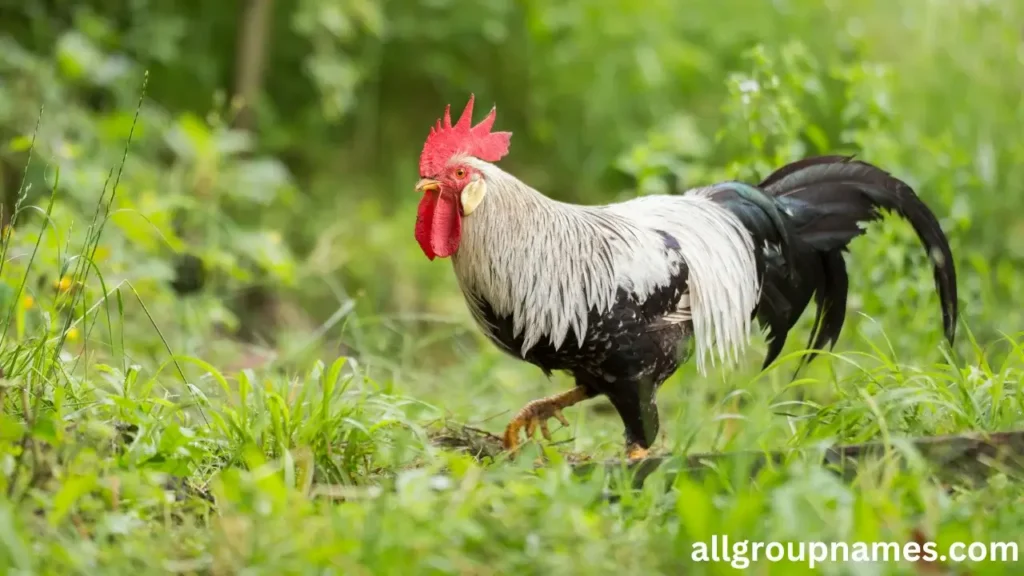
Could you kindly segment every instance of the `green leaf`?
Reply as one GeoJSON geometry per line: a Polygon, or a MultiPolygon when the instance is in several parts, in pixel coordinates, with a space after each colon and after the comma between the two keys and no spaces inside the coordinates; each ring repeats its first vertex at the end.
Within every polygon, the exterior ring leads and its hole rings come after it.
{"type": "Polygon", "coordinates": [[[53,503],[48,518],[50,524],[54,526],[58,525],[81,499],[96,487],[97,479],[94,474],[73,475],[66,478],[53,499],[53,503]]]}

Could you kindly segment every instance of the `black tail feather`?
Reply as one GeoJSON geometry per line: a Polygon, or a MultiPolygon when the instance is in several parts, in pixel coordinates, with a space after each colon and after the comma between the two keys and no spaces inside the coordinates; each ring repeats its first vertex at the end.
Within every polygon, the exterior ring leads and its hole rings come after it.
{"type": "Polygon", "coordinates": [[[815,296],[817,309],[814,323],[807,347],[811,352],[803,358],[797,369],[797,372],[817,356],[817,352],[824,349],[826,344],[831,351],[837,341],[845,321],[849,282],[845,259],[840,251],[832,251],[821,254],[824,282],[822,288],[816,291],[815,296]]]}
{"type": "Polygon", "coordinates": [[[934,215],[908,185],[873,165],[844,156],[820,156],[797,161],[782,167],[767,177],[756,188],[735,183],[725,183],[717,187],[713,197],[727,206],[752,233],[759,248],[759,268],[762,275],[763,296],[755,314],[769,330],[769,348],[764,365],[768,366],[780,353],[789,331],[814,295],[817,311],[809,342],[812,353],[806,356],[799,366],[812,361],[818,351],[835,345],[845,321],[849,279],[843,253],[853,239],[865,233],[862,224],[882,218],[883,211],[895,211],[912,225],[932,261],[936,287],[941,301],[944,332],[950,343],[954,341],[958,308],[955,266],[947,239],[934,215]],[[778,222],[778,213],[785,214],[783,225],[778,222]]]}
{"type": "Polygon", "coordinates": [[[911,224],[925,248],[932,262],[936,286],[941,300],[944,331],[950,343],[954,342],[958,307],[955,266],[948,241],[935,216],[908,185],[873,165],[846,157],[826,156],[801,161],[797,168],[784,167],[763,181],[760,187],[777,199],[792,213],[796,234],[820,251],[843,249],[856,237],[865,232],[861,224],[881,218],[883,210],[894,211],[911,224]]]}
{"type": "Polygon", "coordinates": [[[792,162],[781,167],[764,179],[759,185],[761,189],[766,190],[774,184],[786,177],[803,169],[817,165],[848,161],[853,160],[854,156],[828,155],[816,156],[792,162]]]}

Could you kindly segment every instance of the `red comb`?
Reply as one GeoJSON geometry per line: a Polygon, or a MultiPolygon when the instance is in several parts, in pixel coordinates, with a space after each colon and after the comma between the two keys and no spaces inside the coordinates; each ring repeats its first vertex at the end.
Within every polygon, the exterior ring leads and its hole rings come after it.
{"type": "Polygon", "coordinates": [[[443,122],[439,119],[426,139],[420,159],[420,177],[435,176],[440,173],[450,158],[457,153],[463,153],[490,162],[496,162],[508,153],[511,132],[490,132],[496,117],[496,108],[492,108],[489,114],[477,125],[470,127],[475,95],[471,94],[468,102],[457,123],[453,126],[451,122],[450,105],[446,107],[443,122]]]}

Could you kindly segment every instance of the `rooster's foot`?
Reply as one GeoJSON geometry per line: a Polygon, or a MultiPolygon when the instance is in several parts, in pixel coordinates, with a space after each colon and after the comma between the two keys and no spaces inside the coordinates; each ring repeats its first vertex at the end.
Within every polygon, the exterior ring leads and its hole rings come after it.
{"type": "Polygon", "coordinates": [[[544,438],[550,441],[551,437],[547,422],[550,418],[555,418],[565,426],[569,426],[569,422],[562,413],[562,410],[590,397],[590,395],[584,387],[579,386],[564,393],[532,401],[526,404],[509,423],[503,435],[503,446],[506,451],[513,452],[519,445],[519,438],[520,432],[525,426],[526,438],[532,438],[539,427],[544,438]]]}
{"type": "Polygon", "coordinates": [[[647,458],[650,450],[634,443],[629,445],[626,451],[627,459],[631,461],[641,460],[647,458]]]}

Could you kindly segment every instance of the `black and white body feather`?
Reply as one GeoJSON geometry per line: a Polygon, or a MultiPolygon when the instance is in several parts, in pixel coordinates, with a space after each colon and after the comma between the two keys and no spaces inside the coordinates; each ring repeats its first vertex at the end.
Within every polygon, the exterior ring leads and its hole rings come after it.
{"type": "Polygon", "coordinates": [[[487,182],[487,198],[465,222],[460,247],[452,259],[456,276],[475,320],[496,346],[549,372],[567,370],[592,395],[607,395],[625,422],[627,442],[649,447],[658,431],[655,391],[694,352],[699,371],[706,372],[707,362],[734,363],[748,346],[753,318],[769,331],[768,365],[777,357],[791,329],[814,296],[818,310],[810,344],[813,349],[836,343],[845,317],[848,278],[842,251],[862,231],[861,223],[880,217],[880,209],[894,210],[911,222],[933,259],[947,337],[952,341],[957,313],[955,270],[947,241],[933,215],[908,186],[874,166],[839,156],[806,159],[783,167],[757,186],[730,181],[674,196],[650,196],[605,206],[577,206],[549,199],[492,164],[468,157],[452,159],[475,166],[487,182]]]}

